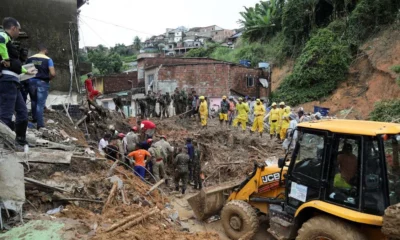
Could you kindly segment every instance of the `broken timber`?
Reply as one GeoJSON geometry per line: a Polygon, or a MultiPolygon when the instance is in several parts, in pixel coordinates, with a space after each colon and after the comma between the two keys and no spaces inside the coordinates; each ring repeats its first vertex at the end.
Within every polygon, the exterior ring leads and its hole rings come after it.
{"type": "Polygon", "coordinates": [[[150,189],[146,194],[148,195],[157,188],[163,183],[165,182],[165,179],[161,179],[160,181],[155,184],[155,185],[150,188],[150,189]]]}
{"type": "Polygon", "coordinates": [[[50,189],[55,191],[64,192],[69,192],[68,190],[62,189],[57,187],[51,186],[37,180],[31,178],[25,177],[24,178],[25,181],[42,187],[50,189]]]}

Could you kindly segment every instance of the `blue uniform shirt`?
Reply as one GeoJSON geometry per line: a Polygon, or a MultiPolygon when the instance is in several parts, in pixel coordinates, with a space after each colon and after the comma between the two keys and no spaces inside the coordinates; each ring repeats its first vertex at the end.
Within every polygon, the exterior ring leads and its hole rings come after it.
{"type": "Polygon", "coordinates": [[[28,58],[27,62],[28,63],[26,64],[33,63],[38,71],[35,78],[38,79],[48,81],[50,81],[50,74],[49,67],[54,67],[54,64],[52,59],[47,56],[43,54],[37,54],[28,58]]]}
{"type": "Polygon", "coordinates": [[[188,150],[188,154],[190,158],[190,159],[194,159],[194,148],[192,144],[191,143],[187,143],[186,145],[188,150]]]}

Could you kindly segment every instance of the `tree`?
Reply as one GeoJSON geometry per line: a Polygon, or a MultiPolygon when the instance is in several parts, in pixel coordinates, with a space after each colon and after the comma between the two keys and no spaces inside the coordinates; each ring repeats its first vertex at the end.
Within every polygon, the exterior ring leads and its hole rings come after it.
{"type": "Polygon", "coordinates": [[[121,56],[125,56],[129,55],[129,48],[123,44],[117,44],[112,48],[111,48],[110,52],[112,53],[116,53],[120,55],[121,56]]]}
{"type": "Polygon", "coordinates": [[[123,64],[122,59],[121,61],[121,56],[115,52],[113,52],[107,53],[106,48],[105,48],[100,45],[99,46],[96,50],[90,51],[89,51],[88,55],[89,59],[99,71],[102,75],[108,74],[117,73],[121,72],[123,64]]]}
{"type": "Polygon", "coordinates": [[[137,35],[134,39],[133,44],[134,49],[137,51],[138,51],[140,50],[142,45],[141,40],[137,35]]]}
{"type": "Polygon", "coordinates": [[[243,19],[240,19],[239,22],[244,28],[243,36],[247,39],[252,42],[262,40],[260,41],[265,41],[272,37],[275,33],[281,30],[281,25],[282,11],[284,4],[284,0],[271,0],[269,1],[260,1],[260,3],[257,3],[254,8],[252,7],[249,8],[245,7],[245,11],[240,13],[243,19]]]}

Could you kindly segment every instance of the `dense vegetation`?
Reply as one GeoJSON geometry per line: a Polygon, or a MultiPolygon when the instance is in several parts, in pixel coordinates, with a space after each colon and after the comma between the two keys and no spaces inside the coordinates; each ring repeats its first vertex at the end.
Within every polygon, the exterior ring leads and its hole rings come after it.
{"type": "Polygon", "coordinates": [[[393,23],[397,19],[399,19],[400,0],[333,0],[329,1],[321,0],[271,0],[269,1],[262,1],[253,7],[246,8],[241,14],[242,18],[240,22],[244,28],[243,39],[235,45],[235,49],[229,49],[217,46],[206,51],[197,50],[205,56],[227,61],[237,62],[241,59],[251,60],[252,65],[256,66],[258,62],[265,61],[280,65],[288,58],[295,59],[295,65],[293,73],[283,80],[282,84],[273,94],[272,101],[285,101],[291,105],[295,105],[310,101],[316,100],[329,95],[346,76],[351,59],[357,54],[358,48],[363,42],[389,24],[393,23]]]}
{"type": "Polygon", "coordinates": [[[400,123],[400,100],[389,100],[385,101],[380,101],[375,104],[374,109],[370,114],[369,118],[374,121],[393,122],[400,123]]]}
{"type": "Polygon", "coordinates": [[[80,50],[79,55],[79,62],[89,62],[93,63],[94,67],[94,73],[103,75],[108,74],[119,73],[125,70],[129,67],[127,63],[133,62],[137,59],[137,55],[142,46],[141,39],[136,36],[133,41],[132,46],[127,46],[123,44],[117,44],[109,49],[102,45],[98,45],[95,50],[89,50],[86,52],[80,50]]]}

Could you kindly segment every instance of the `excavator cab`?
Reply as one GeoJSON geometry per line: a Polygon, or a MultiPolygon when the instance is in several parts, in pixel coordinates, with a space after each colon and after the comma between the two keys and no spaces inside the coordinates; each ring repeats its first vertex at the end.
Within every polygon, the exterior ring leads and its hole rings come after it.
{"type": "MultiPolygon", "coordinates": [[[[298,124],[297,140],[292,154],[275,165],[256,167],[253,173],[244,181],[240,184],[234,184],[228,188],[223,188],[226,198],[219,198],[219,203],[215,206],[215,201],[207,197],[207,191],[200,200],[199,195],[192,198],[189,202],[193,209],[201,212],[202,208],[198,208],[190,202],[195,198],[204,205],[213,202],[213,212],[209,211],[206,215],[216,214],[222,207],[221,216],[222,224],[227,235],[232,239],[251,239],[258,227],[258,215],[265,215],[269,217],[270,226],[267,231],[278,239],[315,240],[319,239],[342,240],[349,240],[386,239],[381,230],[384,212],[387,207],[400,202],[400,168],[399,158],[400,124],[349,120],[323,120],[298,124]]],[[[221,191],[210,191],[214,195],[221,195],[221,191]]]]}
{"type": "Polygon", "coordinates": [[[286,189],[284,204],[278,205],[269,205],[270,227],[268,231],[278,239],[296,239],[300,240],[319,239],[386,239],[381,232],[382,218],[385,209],[390,205],[398,203],[400,199],[399,160],[400,124],[345,120],[330,120],[298,124],[298,140],[288,165],[287,175],[284,184],[286,189]]]}

